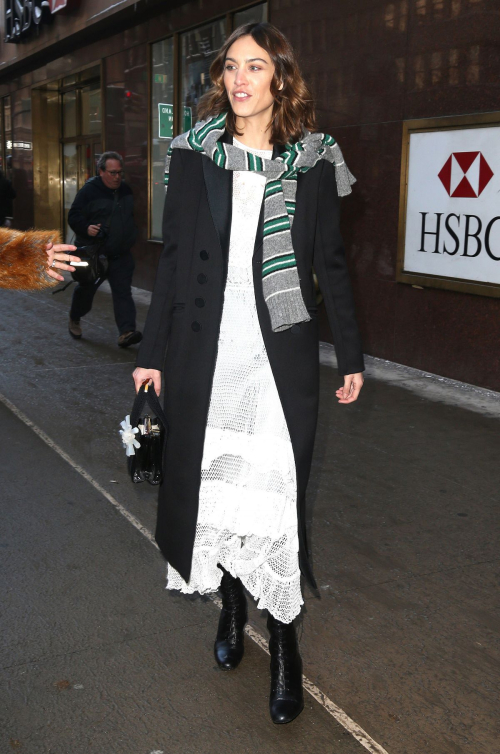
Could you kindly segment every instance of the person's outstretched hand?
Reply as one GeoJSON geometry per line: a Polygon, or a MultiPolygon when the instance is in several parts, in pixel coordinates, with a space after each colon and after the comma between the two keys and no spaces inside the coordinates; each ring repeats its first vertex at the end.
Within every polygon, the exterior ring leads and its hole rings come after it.
{"type": "Polygon", "coordinates": [[[161,371],[153,369],[148,369],[137,367],[132,374],[135,384],[136,393],[138,392],[144,381],[151,379],[157,396],[160,396],[161,386],[161,371]]]}
{"type": "Polygon", "coordinates": [[[56,244],[48,243],[46,248],[48,259],[48,267],[47,272],[49,276],[59,281],[64,281],[64,277],[56,272],[55,268],[71,271],[75,271],[75,268],[66,263],[69,262],[77,262],[81,261],[79,257],[68,254],[67,252],[76,251],[76,247],[72,245],[60,244],[56,244]]]}
{"type": "Polygon", "coordinates": [[[363,373],[355,373],[357,374],[345,375],[344,378],[344,386],[340,388],[336,391],[336,395],[339,400],[338,402],[342,404],[348,404],[356,401],[358,397],[364,382],[363,373]]]}

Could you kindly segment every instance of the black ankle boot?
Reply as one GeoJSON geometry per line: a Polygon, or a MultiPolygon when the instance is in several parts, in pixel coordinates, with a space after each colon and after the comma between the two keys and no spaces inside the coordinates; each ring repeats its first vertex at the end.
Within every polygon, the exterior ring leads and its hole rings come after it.
{"type": "Polygon", "coordinates": [[[220,588],[223,606],[220,617],[214,649],[215,658],[221,670],[233,670],[238,666],[243,656],[244,646],[243,642],[244,628],[247,621],[247,604],[243,586],[240,580],[223,569],[223,575],[220,588]]]}
{"type": "Polygon", "coordinates": [[[270,714],[273,722],[277,724],[285,724],[290,722],[299,715],[303,709],[302,664],[293,623],[285,624],[278,620],[269,614],[267,625],[270,632],[269,648],[271,656],[271,675],[270,714]]]}

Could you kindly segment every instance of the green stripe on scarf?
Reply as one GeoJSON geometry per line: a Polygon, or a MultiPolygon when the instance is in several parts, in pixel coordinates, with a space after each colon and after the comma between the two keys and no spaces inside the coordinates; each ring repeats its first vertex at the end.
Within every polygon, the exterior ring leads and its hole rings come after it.
{"type": "Polygon", "coordinates": [[[195,134],[190,133],[188,137],[188,141],[191,148],[192,149],[199,152],[203,153],[204,150],[202,146],[198,142],[195,137],[195,134]]]}
{"type": "Polygon", "coordinates": [[[246,152],[247,160],[247,164],[250,171],[260,172],[263,168],[263,160],[259,156],[255,155],[250,152],[246,152]]]}
{"type": "Polygon", "coordinates": [[[224,149],[224,145],[217,141],[216,150],[214,153],[214,157],[213,158],[215,163],[221,168],[225,168],[226,164],[227,156],[224,149]]]}
{"type": "Polygon", "coordinates": [[[277,159],[268,159],[233,144],[219,141],[225,129],[226,113],[221,113],[197,124],[190,131],[175,138],[168,149],[165,170],[165,185],[168,186],[168,177],[173,149],[180,148],[197,152],[205,159],[211,159],[221,168],[238,171],[245,170],[256,172],[264,176],[266,181],[264,195],[263,261],[262,268],[264,298],[268,306],[273,332],[280,332],[299,322],[309,321],[310,317],[303,301],[292,241],[291,230],[296,208],[295,202],[298,174],[307,172],[323,159],[334,165],[338,194],[342,196],[350,192],[354,179],[347,169],[340,150],[333,137],[326,134],[311,134],[305,131],[302,139],[295,144],[287,144],[277,159]],[[244,164],[242,168],[242,150],[245,155],[244,164]]]}
{"type": "Polygon", "coordinates": [[[282,192],[282,186],[281,181],[271,181],[266,185],[265,194],[266,200],[270,196],[274,195],[274,194],[282,192]]]}
{"type": "Polygon", "coordinates": [[[205,126],[199,130],[191,129],[190,134],[195,134],[196,143],[201,144],[211,132],[218,129],[225,124],[226,114],[224,113],[213,119],[209,120],[205,126]]]}
{"type": "Polygon", "coordinates": [[[285,255],[271,259],[264,263],[262,269],[262,277],[264,277],[268,274],[279,269],[287,268],[292,267],[296,265],[296,259],[294,254],[285,255]]]}
{"type": "Polygon", "coordinates": [[[290,222],[287,214],[274,219],[264,222],[263,233],[264,237],[272,235],[290,229],[290,222]]]}

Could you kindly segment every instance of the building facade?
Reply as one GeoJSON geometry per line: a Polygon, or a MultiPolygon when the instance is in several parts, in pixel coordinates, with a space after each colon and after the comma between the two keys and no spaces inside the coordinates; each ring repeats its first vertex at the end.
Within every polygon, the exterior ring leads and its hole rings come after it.
{"type": "MultiPolygon", "coordinates": [[[[77,190],[95,173],[95,162],[102,151],[112,149],[124,155],[126,179],[134,191],[140,238],[134,249],[137,262],[135,285],[151,289],[161,245],[161,217],[164,197],[163,166],[170,139],[195,121],[197,101],[209,85],[209,68],[215,53],[232,29],[247,21],[271,20],[290,38],[316,98],[319,128],[335,136],[357,181],[354,193],[343,201],[342,225],[366,353],[500,391],[500,276],[500,222],[496,225],[495,197],[500,188],[500,147],[494,147],[500,119],[500,4],[495,0],[309,0],[275,0],[246,4],[233,0],[160,1],[156,0],[50,0],[50,8],[38,1],[0,0],[0,162],[16,190],[13,227],[59,227],[68,241],[73,238],[66,217],[77,190]],[[417,165],[434,152],[428,173],[419,175],[417,165]],[[463,142],[452,142],[449,132],[463,129],[463,142]]],[[[332,340],[325,321],[322,339],[332,340]]]]}

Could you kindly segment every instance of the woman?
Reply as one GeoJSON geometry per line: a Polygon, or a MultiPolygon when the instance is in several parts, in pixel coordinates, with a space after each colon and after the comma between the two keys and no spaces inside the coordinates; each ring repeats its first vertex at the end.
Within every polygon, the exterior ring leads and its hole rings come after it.
{"type": "Polygon", "coordinates": [[[168,562],[168,588],[204,593],[221,589],[223,606],[215,644],[215,657],[221,669],[234,669],[241,660],[247,612],[244,587],[258,600],[258,607],[267,609],[271,660],[270,714],[275,723],[289,723],[303,708],[301,663],[293,623],[301,608],[300,571],[314,587],[305,536],[305,493],[310,469],[317,418],[319,362],[313,264],[323,293],[345,385],[336,392],[341,404],[356,401],[362,385],[363,359],[338,221],[340,193],[348,193],[353,180],[332,137],[308,133],[315,128],[313,105],[288,41],[273,25],[248,24],[233,32],[211,66],[213,86],[200,103],[201,124],[173,141],[167,159],[167,192],[163,222],[164,247],[134,378],[137,388],[149,378],[160,391],[162,369],[166,387],[165,405],[169,426],[165,460],[166,477],[160,492],[156,539],[168,562]]]}
{"type": "Polygon", "coordinates": [[[43,289],[56,285],[56,281],[65,280],[55,269],[74,271],[75,268],[68,263],[81,261],[79,257],[73,256],[67,253],[76,250],[76,246],[54,243],[59,238],[59,231],[19,231],[0,227],[0,288],[27,290],[43,289]]]}

